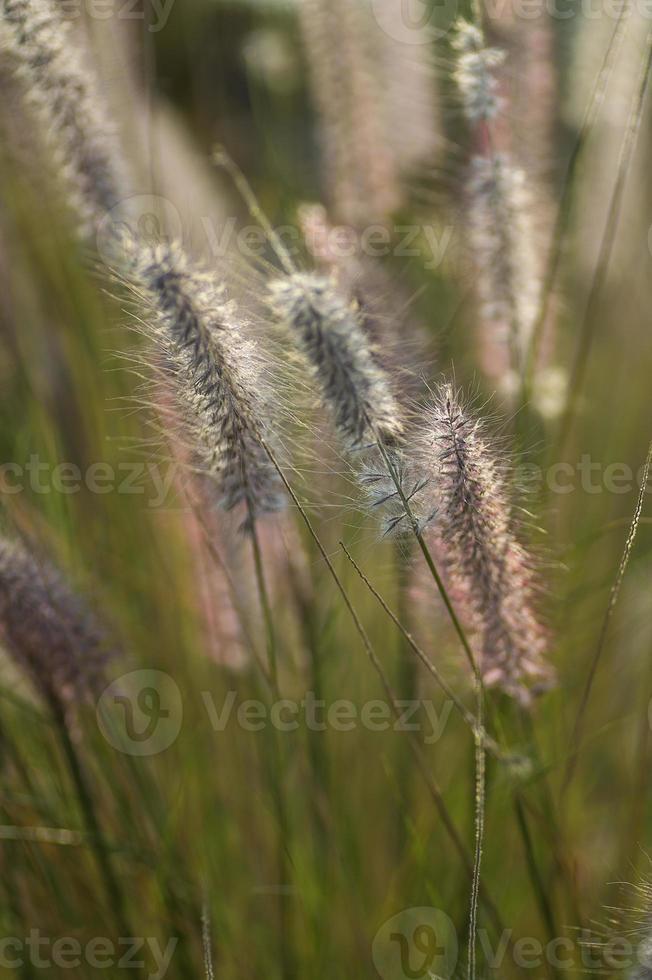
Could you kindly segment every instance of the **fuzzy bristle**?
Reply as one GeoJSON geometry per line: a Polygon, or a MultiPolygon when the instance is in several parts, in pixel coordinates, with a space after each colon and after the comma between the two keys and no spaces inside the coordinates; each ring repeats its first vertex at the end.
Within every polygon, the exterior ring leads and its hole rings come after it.
{"type": "Polygon", "coordinates": [[[366,465],[359,474],[358,482],[366,496],[368,504],[375,516],[382,515],[381,527],[384,536],[395,536],[400,537],[415,533],[420,535],[436,520],[438,505],[431,495],[431,478],[423,469],[419,469],[411,455],[400,452],[388,453],[389,466],[380,457],[374,460],[375,465],[366,465]]]}
{"type": "Polygon", "coordinates": [[[24,84],[25,94],[54,151],[55,172],[62,179],[84,234],[93,230],[103,215],[125,196],[126,171],[116,147],[112,127],[96,90],[96,83],[75,42],[73,31],[63,18],[59,5],[48,0],[0,0],[0,46],[24,84]]]}
{"type": "Polygon", "coordinates": [[[403,433],[401,412],[390,381],[374,353],[373,347],[360,322],[358,310],[338,293],[335,283],[331,279],[312,274],[296,273],[270,284],[271,306],[278,318],[286,325],[308,360],[326,406],[331,410],[338,433],[349,448],[359,448],[379,440],[391,446],[403,433]]]}
{"type": "Polygon", "coordinates": [[[27,673],[38,691],[48,700],[55,698],[60,701],[73,695],[94,694],[103,679],[106,664],[115,654],[104,631],[83,601],[68,585],[61,574],[48,560],[35,556],[21,543],[0,537],[0,642],[17,665],[27,673]]]}
{"type": "Polygon", "coordinates": [[[513,509],[504,468],[492,448],[482,423],[466,410],[458,394],[451,385],[444,385],[436,395],[425,423],[421,453],[432,460],[433,482],[440,505],[436,524],[444,547],[447,574],[457,594],[465,596],[470,627],[478,634],[480,667],[485,681],[524,702],[531,698],[531,688],[551,680],[551,672],[544,659],[548,638],[536,615],[536,582],[531,559],[516,535],[513,509]]]}
{"type": "Polygon", "coordinates": [[[135,249],[132,280],[135,287],[144,289],[152,312],[152,325],[159,349],[165,354],[195,451],[198,468],[210,478],[218,488],[221,505],[227,512],[243,504],[246,511],[243,528],[251,528],[251,522],[263,514],[279,510],[284,504],[279,478],[261,442],[268,434],[270,407],[264,396],[264,386],[256,344],[245,336],[234,304],[227,299],[223,286],[213,275],[193,267],[179,246],[158,246],[135,249]]]}

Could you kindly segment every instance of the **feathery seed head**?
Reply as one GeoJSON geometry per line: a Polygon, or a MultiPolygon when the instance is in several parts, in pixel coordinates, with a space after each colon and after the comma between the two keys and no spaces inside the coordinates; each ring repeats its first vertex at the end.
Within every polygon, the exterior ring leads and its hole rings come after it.
{"type": "Polygon", "coordinates": [[[91,72],[85,64],[70,27],[65,21],[57,4],[49,0],[0,0],[0,48],[7,52],[25,87],[25,93],[54,150],[56,167],[66,186],[84,233],[92,231],[101,217],[117,203],[125,193],[125,168],[114,144],[112,128],[108,121],[91,72]]]}
{"type": "Polygon", "coordinates": [[[250,529],[252,521],[263,514],[279,510],[284,504],[279,478],[260,440],[268,438],[269,403],[263,395],[264,385],[256,345],[244,336],[234,304],[226,299],[224,287],[212,275],[192,266],[179,246],[155,246],[135,250],[132,281],[136,287],[144,288],[154,315],[153,327],[157,343],[166,356],[196,453],[198,466],[218,485],[222,507],[228,511],[243,503],[247,509],[243,529],[250,529]]]}
{"type": "Polygon", "coordinates": [[[305,355],[321,390],[322,399],[332,412],[338,433],[350,448],[360,448],[379,439],[390,446],[402,436],[403,428],[400,409],[389,380],[360,322],[358,311],[339,294],[333,281],[329,278],[312,274],[296,273],[270,284],[271,306],[277,316],[289,329],[305,355]]]}
{"type": "Polygon", "coordinates": [[[439,505],[437,524],[444,549],[448,575],[457,592],[465,595],[471,626],[478,635],[480,667],[486,683],[500,687],[507,693],[525,703],[532,697],[532,686],[551,681],[552,672],[543,661],[548,638],[535,613],[536,583],[531,560],[515,533],[513,509],[504,468],[493,451],[482,423],[465,409],[459,394],[447,383],[436,394],[426,422],[421,453],[432,458],[433,480],[439,505]]]}
{"type": "Polygon", "coordinates": [[[484,316],[503,328],[503,341],[511,337],[517,350],[522,352],[526,349],[536,314],[539,290],[538,259],[535,249],[531,223],[532,206],[525,176],[504,154],[491,158],[477,156],[472,160],[469,186],[471,240],[478,277],[478,288],[484,316]]]}
{"type": "Polygon", "coordinates": [[[455,34],[451,44],[459,53],[453,75],[461,96],[466,117],[471,122],[487,121],[495,117],[500,111],[502,103],[498,93],[498,83],[493,72],[505,61],[505,52],[497,48],[487,47],[483,32],[460,17],[455,26],[455,34]]]}
{"type": "Polygon", "coordinates": [[[370,30],[375,27],[366,4],[352,3],[348,0],[302,0],[298,7],[314,101],[320,117],[321,153],[331,205],[340,220],[362,227],[370,221],[382,221],[400,205],[403,196],[399,179],[400,159],[403,149],[400,140],[389,139],[388,122],[391,116],[388,98],[391,86],[379,86],[379,62],[383,62],[383,45],[370,44],[370,30]]]}
{"type": "Polygon", "coordinates": [[[0,537],[0,641],[14,661],[27,672],[38,691],[48,700],[69,698],[71,694],[93,694],[103,679],[104,668],[115,652],[109,645],[106,635],[80,597],[73,592],[55,567],[43,558],[37,558],[20,543],[0,537]]]}
{"type": "Polygon", "coordinates": [[[333,245],[337,232],[337,241],[341,241],[342,228],[334,229],[323,206],[303,204],[299,209],[298,217],[306,245],[319,268],[337,281],[339,292],[353,300],[358,310],[358,320],[382,369],[391,377],[394,392],[400,404],[407,407],[422,393],[422,379],[429,357],[428,348],[430,341],[420,322],[409,313],[410,297],[405,287],[397,283],[382,264],[361,254],[354,230],[349,228],[351,249],[346,249],[346,257],[333,245]]]}

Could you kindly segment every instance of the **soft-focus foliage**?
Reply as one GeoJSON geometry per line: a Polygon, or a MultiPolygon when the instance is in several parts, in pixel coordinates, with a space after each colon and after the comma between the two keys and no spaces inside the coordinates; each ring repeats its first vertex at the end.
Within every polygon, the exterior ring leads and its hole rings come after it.
{"type": "MultiPolygon", "coordinates": [[[[145,16],[52,0],[0,0],[0,502],[3,508],[0,547],[0,938],[76,939],[144,937],[145,975],[157,975],[153,947],[172,950],[165,977],[381,979],[466,973],[473,870],[480,871],[476,976],[560,978],[565,972],[650,976],[633,951],[650,949],[650,700],[652,696],[649,493],[638,495],[652,428],[650,413],[649,23],[638,6],[526,16],[519,3],[466,7],[424,3],[421,19],[394,0],[299,0],[297,4],[227,0],[144,5],[145,16]],[[546,944],[562,939],[566,966],[518,953],[519,938],[546,944]],[[604,960],[605,942],[624,935],[633,943],[630,960],[604,960]],[[404,909],[420,910],[405,934],[390,923],[404,909]],[[441,935],[434,908],[448,916],[458,941],[441,935]],[[478,700],[473,665],[486,685],[478,700]],[[632,880],[633,895],[611,885],[632,880]]],[[[51,975],[123,977],[124,969],[93,966],[86,958],[51,975]]],[[[23,967],[11,966],[0,941],[0,977],[40,975],[23,944],[23,967]]]]}

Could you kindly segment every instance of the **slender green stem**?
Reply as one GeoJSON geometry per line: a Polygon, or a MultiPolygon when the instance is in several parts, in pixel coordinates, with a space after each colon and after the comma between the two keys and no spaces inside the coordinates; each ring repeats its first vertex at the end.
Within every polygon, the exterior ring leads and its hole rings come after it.
{"type": "Polygon", "coordinates": [[[270,600],[265,578],[261,550],[255,520],[252,519],[250,535],[255,574],[259,599],[266,631],[268,659],[271,683],[275,698],[280,700],[280,693],[278,677],[276,634],[270,600]]]}
{"type": "MultiPolygon", "coordinates": [[[[394,541],[394,564],[396,588],[396,598],[399,619],[403,622],[408,622],[410,613],[409,590],[412,551],[411,547],[412,541],[394,541]]],[[[403,803],[408,810],[412,799],[413,777],[412,767],[404,763],[403,757],[406,747],[401,741],[398,748],[400,754],[397,763],[398,799],[401,805],[396,809],[396,842],[398,858],[402,858],[407,842],[406,826],[403,809],[403,803]]],[[[415,704],[418,698],[419,684],[418,662],[411,654],[411,650],[402,633],[398,632],[398,656],[397,687],[399,695],[406,704],[415,704]]]]}
{"type": "MultiPolygon", "coordinates": [[[[328,872],[329,866],[324,848],[327,835],[327,827],[326,816],[329,791],[329,769],[323,734],[319,731],[309,731],[308,736],[308,749],[314,787],[311,797],[312,809],[316,833],[315,843],[323,875],[328,872]]],[[[321,656],[321,640],[314,602],[314,589],[311,581],[308,587],[308,595],[304,582],[300,582],[294,566],[290,562],[290,571],[304,642],[309,654],[311,685],[316,701],[322,701],[324,689],[321,656]]]]}
{"type": "MultiPolygon", "coordinates": [[[[291,878],[292,865],[288,845],[290,828],[284,788],[287,783],[287,770],[279,733],[273,728],[272,741],[273,764],[270,768],[270,786],[276,813],[278,828],[277,872],[279,881],[279,948],[284,980],[293,980],[297,973],[294,951],[292,922],[284,889],[291,878]]],[[[258,594],[265,624],[270,674],[273,697],[279,702],[281,697],[278,678],[276,631],[264,573],[262,555],[253,508],[249,506],[250,536],[258,594]]]]}
{"type": "MultiPolygon", "coordinates": [[[[261,436],[260,443],[280,477],[329,571],[361,639],[365,652],[377,673],[386,692],[389,704],[396,716],[400,718],[400,709],[384,671],[358,614],[350,599],[334,566],[309,517],[284,473],[273,452],[261,436]]],[[[418,742],[413,738],[413,733],[409,733],[412,750],[418,767],[423,776],[444,825],[470,877],[473,875],[473,863],[446,806],[441,790],[430,772],[418,742]]],[[[481,887],[480,892],[485,906],[491,917],[497,931],[503,933],[503,924],[495,904],[487,893],[485,888],[481,887]]]]}
{"type": "Polygon", "coordinates": [[[600,632],[584,687],[571,738],[570,749],[561,792],[562,799],[565,797],[575,772],[578,755],[581,747],[585,717],[595,678],[604,649],[611,619],[615,609],[640,522],[652,463],[652,443],[650,443],[643,471],[641,484],[634,513],[616,577],[610,592],[609,600],[602,622],[600,632]]]}
{"type": "MultiPolygon", "coordinates": [[[[553,860],[552,879],[559,875],[564,879],[570,896],[575,921],[579,924],[583,919],[580,909],[580,902],[577,893],[577,882],[566,855],[566,845],[557,805],[553,795],[548,776],[548,768],[544,763],[530,711],[522,707],[519,713],[523,736],[528,742],[531,754],[541,776],[542,796],[543,809],[534,811],[549,837],[553,860]]],[[[525,794],[518,792],[517,797],[524,814],[529,805],[525,794]]],[[[551,890],[548,886],[546,893],[551,890]]]]}
{"type": "Polygon", "coordinates": [[[72,780],[75,787],[97,865],[105,887],[107,898],[121,936],[127,937],[135,935],[128,925],[125,909],[125,900],[112,866],[108,850],[103,837],[92,794],[75,747],[70,736],[63,707],[58,697],[53,693],[50,699],[50,706],[56,725],[57,731],[72,780]]]}
{"type": "Polygon", "coordinates": [[[448,595],[447,591],[436,566],[433,558],[420,530],[418,522],[412,510],[408,499],[404,492],[400,478],[381,438],[377,436],[377,444],[391,477],[415,538],[431,575],[434,580],[456,633],[461,643],[475,677],[479,679],[480,673],[467,637],[448,595]]]}
{"type": "MultiPolygon", "coordinates": [[[[555,920],[552,904],[538,868],[534,846],[527,820],[525,809],[521,795],[517,793],[514,801],[518,826],[523,843],[528,871],[539,906],[551,940],[555,940],[559,933],[555,920]]],[[[556,970],[551,966],[552,974],[556,976],[556,970]]]]}
{"type": "Polygon", "coordinates": [[[484,726],[483,688],[480,679],[476,679],[476,693],[477,697],[476,708],[477,713],[475,733],[475,844],[469,919],[469,937],[468,980],[476,980],[476,950],[478,905],[481,882],[481,871],[483,847],[484,843],[486,758],[482,735],[484,726]]]}
{"type": "Polygon", "coordinates": [[[584,146],[595,123],[598,111],[603,102],[606,88],[617,52],[624,36],[630,0],[623,0],[616,24],[610,38],[601,67],[596,78],[580,129],[569,158],[562,187],[550,246],[541,288],[538,307],[526,355],[522,383],[521,404],[524,408],[530,401],[538,354],[566,244],[572,211],[571,205],[579,164],[584,146]]]}
{"type": "MultiPolygon", "coordinates": [[[[441,674],[431,659],[416,641],[411,633],[405,629],[400,619],[391,609],[352,556],[344,543],[340,541],[340,546],[349,561],[362,581],[380,605],[402,635],[409,648],[435,680],[445,694],[451,701],[475,735],[477,731],[477,720],[471,711],[467,708],[453,689],[441,674]]],[[[498,759],[505,759],[505,755],[499,745],[483,730],[481,734],[484,746],[498,759]]]]}

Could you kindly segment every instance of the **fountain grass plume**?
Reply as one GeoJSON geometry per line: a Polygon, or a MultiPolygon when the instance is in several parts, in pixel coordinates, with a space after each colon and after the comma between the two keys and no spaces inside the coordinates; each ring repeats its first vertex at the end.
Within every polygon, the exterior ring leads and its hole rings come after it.
{"type": "Polygon", "coordinates": [[[534,241],[532,221],[533,203],[524,173],[501,148],[499,121],[504,109],[495,70],[505,61],[505,51],[488,46],[481,27],[460,19],[456,22],[452,45],[457,53],[453,76],[475,146],[468,169],[466,194],[472,259],[476,271],[478,295],[484,320],[494,325],[498,349],[510,349],[513,370],[520,368],[528,348],[536,314],[539,295],[539,263],[534,241]]]}
{"type": "Polygon", "coordinates": [[[25,671],[40,694],[50,703],[62,704],[71,697],[96,693],[103,679],[105,668],[115,653],[106,633],[82,598],[74,592],[56,567],[48,560],[35,554],[20,542],[0,536],[0,638],[6,651],[20,668],[25,671]]]}
{"type": "Polygon", "coordinates": [[[270,304],[277,318],[285,325],[305,356],[321,394],[321,400],[330,409],[337,431],[348,449],[360,449],[379,440],[390,447],[400,440],[403,432],[402,414],[390,378],[383,368],[371,341],[361,324],[358,307],[340,295],[332,279],[310,273],[294,273],[272,283],[270,287],[270,304]]]}
{"type": "Polygon", "coordinates": [[[59,5],[51,0],[0,0],[0,48],[23,83],[25,96],[54,153],[54,172],[61,178],[84,235],[92,232],[103,215],[125,196],[126,168],[118,151],[113,127],[97,90],[96,80],[87,65],[70,26],[65,20],[59,5]]]}
{"type": "Polygon", "coordinates": [[[394,392],[401,405],[407,408],[423,393],[423,379],[432,356],[429,349],[432,343],[423,325],[411,310],[411,296],[404,282],[399,282],[382,262],[364,254],[354,228],[335,227],[331,222],[325,208],[318,204],[302,204],[298,210],[298,218],[306,246],[319,269],[332,276],[341,294],[350,298],[358,306],[358,320],[370,343],[372,352],[387,375],[391,378],[394,392]],[[342,236],[346,231],[345,247],[341,248],[342,236]]]}
{"type": "Polygon", "coordinates": [[[331,206],[339,219],[363,227],[371,221],[384,221],[403,201],[400,179],[400,142],[392,139],[388,101],[389,85],[379,85],[379,65],[384,52],[383,38],[369,31],[375,26],[365,5],[342,0],[303,0],[299,5],[299,17],[313,99],[319,116],[322,157],[331,206]]]}
{"type": "Polygon", "coordinates": [[[502,49],[487,46],[483,31],[478,27],[461,18],[455,23],[455,32],[451,44],[458,53],[453,74],[453,78],[460,92],[465,115],[471,123],[485,122],[496,117],[502,108],[502,102],[498,93],[498,84],[495,74],[495,69],[504,63],[506,55],[502,49]]]}
{"type": "Polygon", "coordinates": [[[436,524],[442,543],[446,572],[455,593],[464,597],[459,610],[477,636],[479,666],[486,686],[497,686],[522,703],[529,703],[533,692],[552,681],[552,672],[544,659],[548,641],[547,633],[537,617],[537,583],[532,559],[516,534],[513,502],[509,491],[506,468],[493,448],[484,424],[466,409],[460,395],[451,384],[443,384],[435,393],[423,422],[419,451],[425,470],[429,465],[432,476],[429,486],[438,504],[436,524]]]}
{"type": "Polygon", "coordinates": [[[151,309],[148,319],[158,350],[164,354],[166,372],[173,381],[193,448],[197,467],[217,487],[220,505],[226,512],[243,505],[246,513],[241,529],[251,531],[256,517],[281,509],[285,501],[278,476],[260,440],[271,441],[269,426],[273,414],[256,344],[246,336],[235,304],[228,300],[224,286],[215,276],[193,265],[178,245],[139,246],[131,245],[132,267],[128,280],[151,309]]]}
{"type": "Polygon", "coordinates": [[[471,244],[478,275],[478,288],[484,319],[506,329],[505,335],[498,338],[504,343],[513,345],[515,359],[520,360],[527,350],[537,309],[538,293],[538,261],[532,233],[531,214],[532,204],[524,172],[515,167],[507,155],[497,154],[493,158],[477,155],[471,161],[468,189],[471,244]]]}

